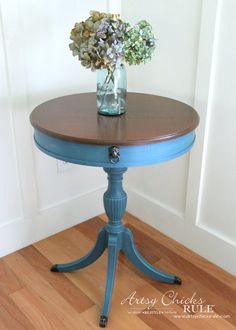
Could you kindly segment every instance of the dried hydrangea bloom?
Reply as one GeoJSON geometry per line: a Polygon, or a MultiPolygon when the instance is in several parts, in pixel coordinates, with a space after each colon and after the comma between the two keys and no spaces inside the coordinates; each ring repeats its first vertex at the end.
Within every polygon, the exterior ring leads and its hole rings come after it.
{"type": "Polygon", "coordinates": [[[71,32],[70,38],[73,42],[69,46],[73,55],[78,57],[84,67],[89,68],[93,71],[97,69],[101,69],[105,68],[112,71],[114,67],[120,64],[123,59],[130,64],[138,64],[149,60],[155,47],[155,39],[152,32],[151,26],[145,21],[140,22],[132,28],[131,28],[129,24],[118,18],[114,18],[112,14],[102,13],[95,11],[91,11],[88,19],[75,25],[71,32]]]}
{"type": "Polygon", "coordinates": [[[132,28],[127,30],[125,35],[124,50],[125,61],[132,65],[136,65],[141,63],[145,63],[151,59],[153,52],[155,48],[155,38],[152,29],[151,25],[146,21],[142,20],[132,28]]]}

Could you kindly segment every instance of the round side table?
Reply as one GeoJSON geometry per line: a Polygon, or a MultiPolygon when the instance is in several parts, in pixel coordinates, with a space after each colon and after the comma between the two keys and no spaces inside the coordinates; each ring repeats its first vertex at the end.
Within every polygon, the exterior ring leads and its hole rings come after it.
{"type": "Polygon", "coordinates": [[[108,188],[104,195],[104,207],[109,220],[107,224],[98,233],[97,240],[92,250],[85,256],[69,263],[52,265],[51,272],[69,272],[86,267],[98,259],[107,247],[108,249],[108,260],[105,295],[99,325],[104,328],[107,323],[115,276],[118,253],[122,251],[133,264],[141,271],[154,279],[168,283],[181,284],[181,278],[161,271],[149,264],[139,253],[135,246],[131,231],[122,224],[122,218],[126,208],[127,196],[122,187],[123,175],[129,166],[141,166],[159,163],[179,157],[190,150],[195,140],[195,129],[199,122],[199,116],[193,108],[181,102],[168,98],[152,95],[136,93],[128,93],[127,100],[127,113],[118,117],[110,117],[99,115],[96,108],[96,93],[86,93],[60,97],[46,102],[35,108],[29,117],[34,129],[34,137],[37,147],[43,152],[52,157],[72,163],[83,165],[103,167],[104,171],[108,174],[108,188]]]}

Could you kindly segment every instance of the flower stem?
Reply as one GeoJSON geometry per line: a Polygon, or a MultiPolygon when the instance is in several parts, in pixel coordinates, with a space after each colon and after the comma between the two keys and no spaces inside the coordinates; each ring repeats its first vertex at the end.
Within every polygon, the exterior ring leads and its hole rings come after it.
{"type": "Polygon", "coordinates": [[[107,89],[108,91],[110,81],[112,80],[112,81],[114,85],[114,73],[116,68],[115,66],[113,70],[109,68],[108,67],[108,72],[105,80],[101,88],[102,93],[104,90],[103,96],[102,94],[102,98],[100,108],[101,109],[103,105],[105,97],[107,94],[107,89]]]}

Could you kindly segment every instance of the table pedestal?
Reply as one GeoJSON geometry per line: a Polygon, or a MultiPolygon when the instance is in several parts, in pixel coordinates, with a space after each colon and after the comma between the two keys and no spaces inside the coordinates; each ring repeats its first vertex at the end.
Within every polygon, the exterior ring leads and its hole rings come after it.
{"type": "Polygon", "coordinates": [[[122,251],[135,266],[141,271],[152,278],[167,283],[181,284],[181,279],[177,276],[168,274],[157,269],[150,264],[140,255],[135,246],[131,231],[122,224],[122,218],[125,212],[127,201],[127,196],[122,186],[123,174],[128,168],[104,168],[104,170],[108,175],[108,188],[104,195],[104,207],[109,220],[108,224],[101,229],[98,235],[95,245],[89,253],[83,257],[70,263],[62,264],[56,264],[52,266],[51,271],[56,272],[69,272],[83,268],[96,261],[102,254],[107,247],[108,249],[108,260],[105,295],[103,307],[100,318],[100,327],[105,327],[108,320],[108,316],[114,283],[117,260],[119,251],[122,251]]]}

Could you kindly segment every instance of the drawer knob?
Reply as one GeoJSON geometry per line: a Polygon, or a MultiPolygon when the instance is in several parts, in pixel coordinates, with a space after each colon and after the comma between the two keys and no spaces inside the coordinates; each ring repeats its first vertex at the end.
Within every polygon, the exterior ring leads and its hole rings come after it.
{"type": "Polygon", "coordinates": [[[109,149],[109,156],[110,162],[114,164],[114,163],[118,163],[120,158],[120,152],[119,147],[115,146],[111,146],[109,149]]]}

